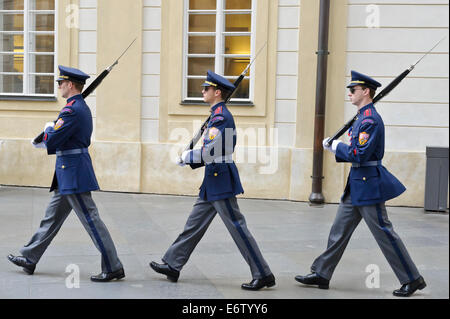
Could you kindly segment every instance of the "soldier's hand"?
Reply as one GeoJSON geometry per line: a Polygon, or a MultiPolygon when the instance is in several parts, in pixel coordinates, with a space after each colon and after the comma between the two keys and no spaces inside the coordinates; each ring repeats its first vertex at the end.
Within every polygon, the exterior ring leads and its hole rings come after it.
{"type": "Polygon", "coordinates": [[[46,149],[46,146],[44,142],[43,142],[36,144],[35,145],[34,140],[32,140],[30,141],[33,146],[34,147],[38,149],[46,149]]]}
{"type": "Polygon", "coordinates": [[[55,123],[53,122],[48,122],[45,124],[44,131],[45,133],[45,130],[49,127],[54,127],[55,123]]]}
{"type": "Polygon", "coordinates": [[[187,164],[185,163],[184,163],[181,157],[177,157],[177,159],[175,160],[178,166],[179,165],[181,167],[183,167],[187,164]]]}
{"type": "Polygon", "coordinates": [[[331,146],[330,147],[327,143],[330,138],[328,137],[324,139],[322,145],[323,143],[323,147],[325,150],[332,151],[331,146]]]}
{"type": "Polygon", "coordinates": [[[181,156],[181,160],[185,163],[187,163],[188,157],[189,156],[190,156],[191,151],[184,151],[181,156]]]}
{"type": "Polygon", "coordinates": [[[331,147],[332,148],[332,152],[336,154],[337,148],[340,143],[343,143],[339,140],[334,140],[331,147]]]}

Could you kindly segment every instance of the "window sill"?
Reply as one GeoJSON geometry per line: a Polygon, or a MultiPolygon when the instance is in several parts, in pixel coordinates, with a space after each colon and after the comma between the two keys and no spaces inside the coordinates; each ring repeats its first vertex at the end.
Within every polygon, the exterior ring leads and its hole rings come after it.
{"type": "Polygon", "coordinates": [[[48,102],[53,102],[57,101],[57,98],[53,96],[53,97],[29,96],[18,96],[10,95],[6,95],[4,96],[0,96],[0,101],[32,101],[43,102],[41,101],[48,102]]]}
{"type": "MultiPolygon", "coordinates": [[[[208,104],[204,102],[193,100],[184,100],[180,102],[180,105],[187,106],[205,106],[209,107],[209,104],[208,104]]],[[[255,104],[251,101],[246,102],[242,101],[232,101],[225,104],[232,106],[255,106],[255,104]]]]}

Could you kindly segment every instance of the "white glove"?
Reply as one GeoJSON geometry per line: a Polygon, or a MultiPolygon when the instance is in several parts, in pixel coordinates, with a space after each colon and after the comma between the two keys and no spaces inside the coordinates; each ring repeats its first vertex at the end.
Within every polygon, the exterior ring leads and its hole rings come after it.
{"type": "Polygon", "coordinates": [[[183,167],[187,164],[185,163],[184,163],[181,157],[177,157],[175,161],[177,165],[181,166],[179,167],[183,167]]]}
{"type": "Polygon", "coordinates": [[[184,151],[181,156],[181,160],[185,163],[187,162],[188,156],[190,156],[190,152],[192,151],[184,151]]]}
{"type": "Polygon", "coordinates": [[[328,146],[327,142],[330,138],[328,137],[324,139],[322,145],[323,143],[323,147],[325,150],[332,151],[331,146],[328,146]]]}
{"type": "Polygon", "coordinates": [[[334,140],[332,144],[332,152],[336,154],[337,148],[340,143],[343,143],[339,140],[334,140]]]}
{"type": "Polygon", "coordinates": [[[45,124],[44,131],[45,133],[45,130],[49,127],[54,127],[55,125],[55,123],[53,122],[48,122],[45,124]]]}
{"type": "Polygon", "coordinates": [[[30,141],[34,148],[35,147],[37,149],[45,149],[47,148],[44,142],[41,142],[37,144],[34,143],[34,140],[32,140],[30,141]]]}

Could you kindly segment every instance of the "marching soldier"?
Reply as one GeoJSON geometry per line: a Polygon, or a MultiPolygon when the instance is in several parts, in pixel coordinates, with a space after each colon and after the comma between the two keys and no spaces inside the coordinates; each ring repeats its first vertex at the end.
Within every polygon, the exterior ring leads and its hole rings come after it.
{"type": "Polygon", "coordinates": [[[336,217],[330,232],[326,251],[315,260],[311,268],[312,273],[306,276],[297,276],[295,280],[308,285],[317,285],[322,289],[328,289],[331,277],[352,235],[362,218],[366,222],[388,262],[402,285],[400,289],[394,291],[393,296],[407,297],[411,295],[418,289],[424,289],[426,284],[423,278],[419,273],[400,237],[396,234],[386,212],[385,202],[402,194],[406,189],[382,164],[385,146],[385,132],[383,120],[372,103],[376,89],[382,85],[369,77],[360,73],[352,71],[352,80],[348,87],[350,91],[349,96],[352,103],[358,107],[358,118],[355,122],[350,132],[351,144],[347,145],[338,140],[333,141],[331,148],[326,143],[329,138],[324,139],[323,144],[325,149],[334,153],[338,162],[351,162],[352,166],[336,217]]]}
{"type": "Polygon", "coordinates": [[[47,123],[44,129],[44,141],[34,147],[39,148],[46,148],[49,155],[57,154],[56,167],[50,192],[55,191],[38,230],[28,244],[21,249],[22,256],[9,255],[8,259],[16,265],[22,267],[25,272],[31,275],[34,273],[36,265],[72,210],[74,210],[102,256],[101,264],[102,272],[98,275],[90,277],[93,282],[105,282],[125,277],[123,266],[117,255],[116,249],[107,228],[100,218],[97,208],[91,196],[91,192],[99,189],[88,150],[91,142],[91,137],[93,128],[91,111],[85,102],[81,93],[84,85],[89,76],[81,71],[59,65],[60,75],[57,81],[63,97],[67,99],[67,104],[60,113],[56,123],[51,122],[47,123]]]}
{"type": "Polygon", "coordinates": [[[236,142],[235,123],[232,115],[225,105],[224,100],[226,96],[235,89],[234,85],[218,74],[208,71],[207,78],[202,90],[204,101],[211,106],[212,115],[204,135],[203,148],[184,152],[178,162],[180,166],[190,165],[194,169],[205,166],[205,174],[199,196],[187,221],[184,230],[170,247],[162,258],[163,264],[159,264],[155,262],[150,263],[151,268],[157,272],[166,275],[170,281],[176,282],[183,267],[215,216],[219,214],[244,258],[249,265],[253,278],[252,282],[241,285],[242,289],[251,290],[258,290],[265,287],[271,287],[275,285],[275,278],[260,251],[256,242],[247,227],[245,219],[241,213],[237,202],[236,195],[243,193],[237,168],[232,158],[236,142]]]}

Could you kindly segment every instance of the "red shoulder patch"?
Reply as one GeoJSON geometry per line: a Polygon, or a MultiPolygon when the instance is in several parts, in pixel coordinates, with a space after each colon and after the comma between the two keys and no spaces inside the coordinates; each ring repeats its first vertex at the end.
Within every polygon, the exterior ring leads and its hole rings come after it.
{"type": "Polygon", "coordinates": [[[75,100],[73,100],[67,104],[66,107],[69,106],[73,106],[73,105],[75,102],[75,100]]]}
{"type": "Polygon", "coordinates": [[[367,109],[364,113],[364,116],[368,116],[366,117],[371,116],[372,116],[372,110],[371,109],[367,109]]]}
{"type": "Polygon", "coordinates": [[[215,115],[220,114],[224,113],[223,112],[223,107],[221,106],[219,106],[215,111],[214,113],[215,115]]]}

